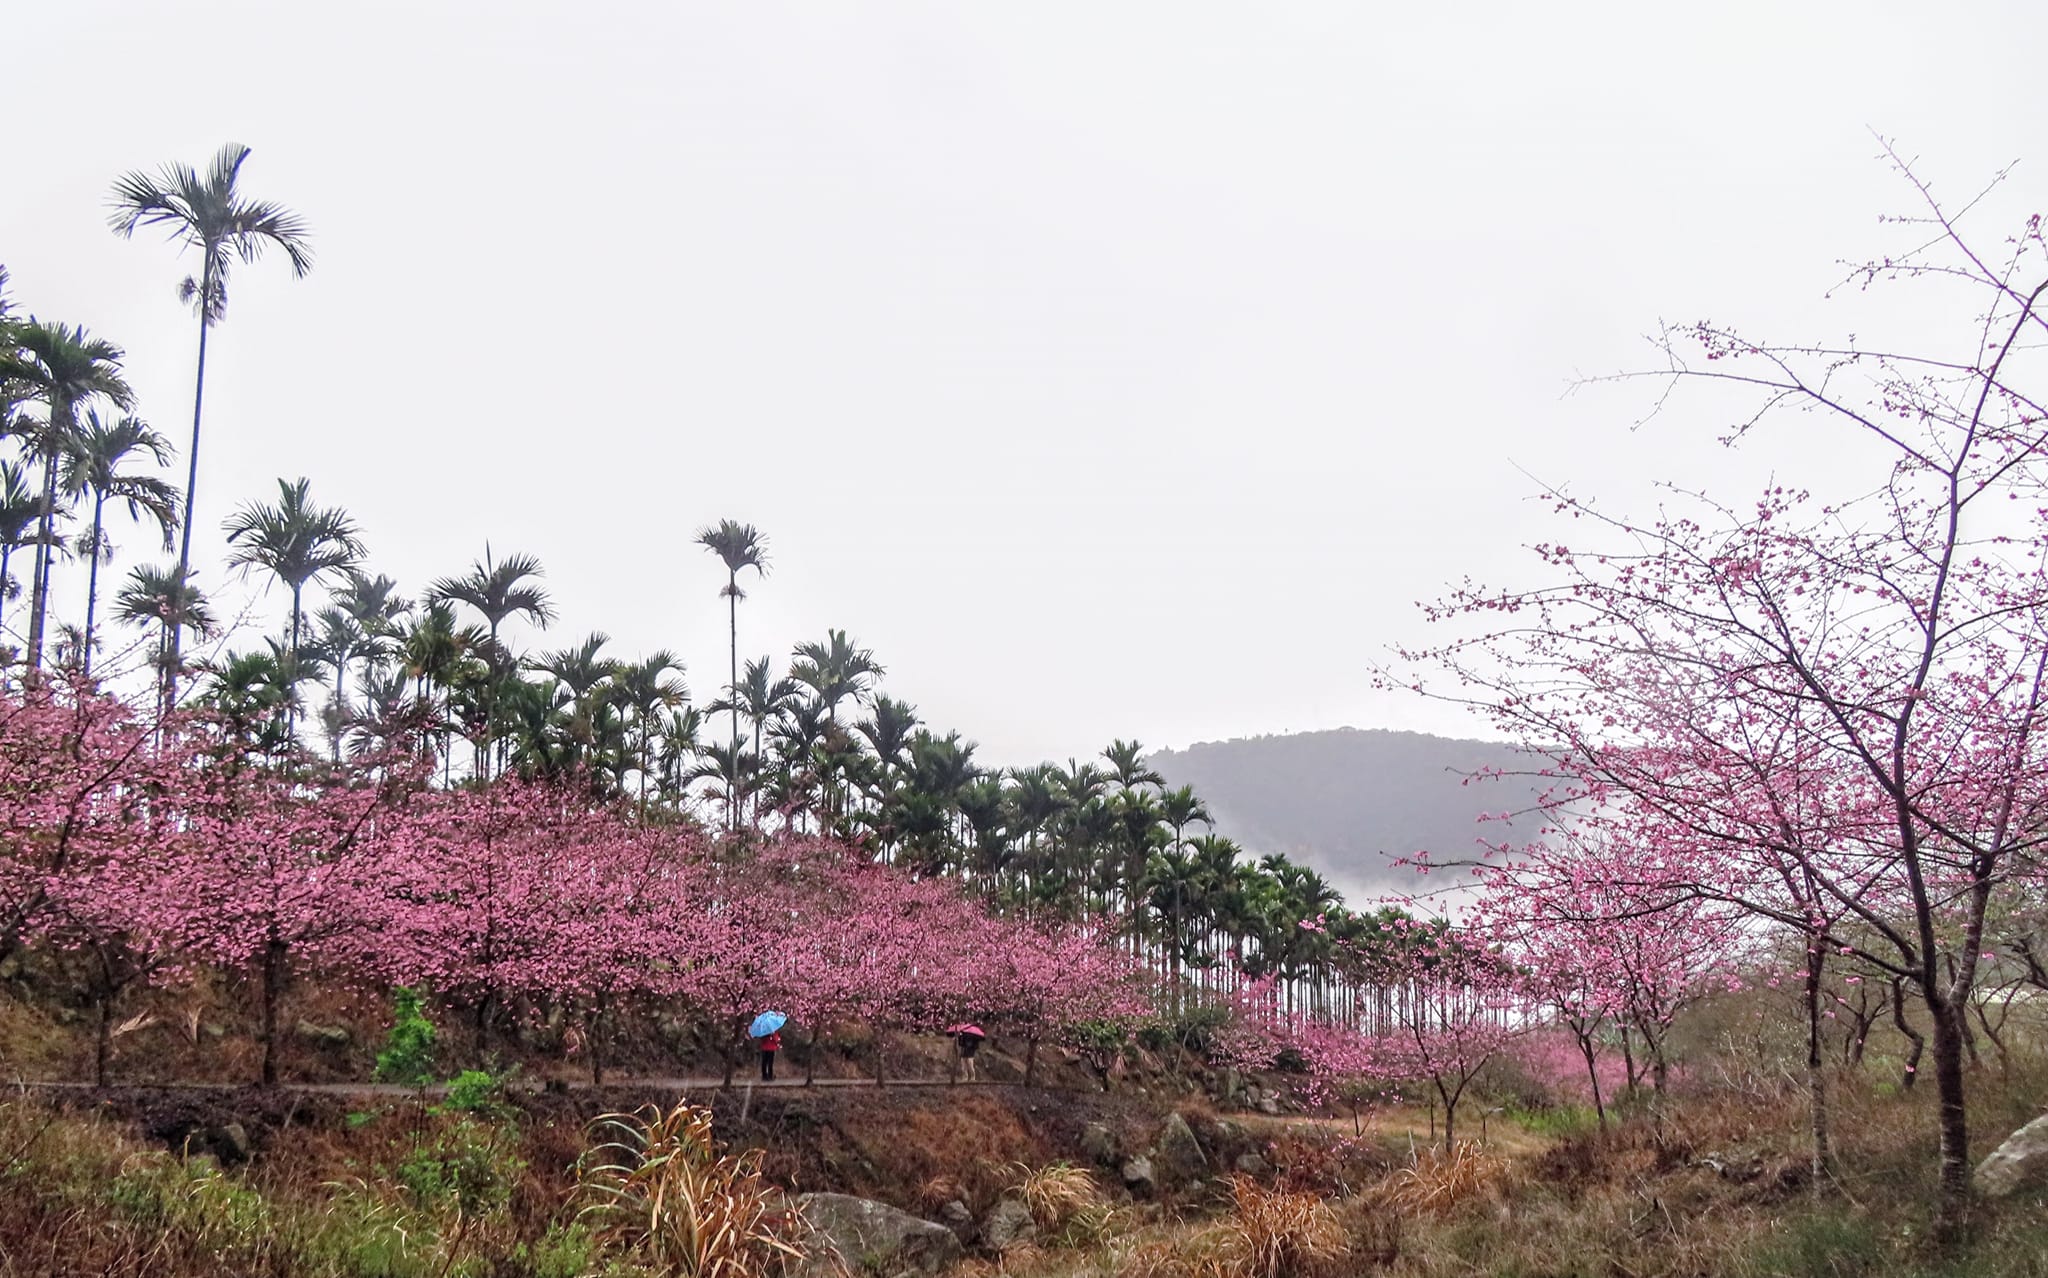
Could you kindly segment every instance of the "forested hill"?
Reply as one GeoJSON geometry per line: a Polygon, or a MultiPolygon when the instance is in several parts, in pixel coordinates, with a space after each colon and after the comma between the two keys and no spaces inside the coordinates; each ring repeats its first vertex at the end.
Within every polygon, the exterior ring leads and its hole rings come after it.
{"type": "Polygon", "coordinates": [[[1478,824],[1479,814],[1522,810],[1536,791],[1535,782],[1513,777],[1466,782],[1466,777],[1490,767],[1511,770],[1517,766],[1517,751],[1502,744],[1393,731],[1347,729],[1199,743],[1185,749],[1157,751],[1149,760],[1171,786],[1192,785],[1216,818],[1216,831],[1239,842],[1252,854],[1283,853],[1325,875],[1357,906],[1370,897],[1450,885],[1435,878],[1419,881],[1412,870],[1393,861],[1426,848],[1440,860],[1476,854],[1480,837],[1493,841],[1532,822],[1478,824]]]}

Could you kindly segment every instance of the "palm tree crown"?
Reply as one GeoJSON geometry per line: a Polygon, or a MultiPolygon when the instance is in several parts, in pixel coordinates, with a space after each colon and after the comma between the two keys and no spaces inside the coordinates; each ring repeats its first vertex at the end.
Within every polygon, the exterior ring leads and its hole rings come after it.
{"type": "Polygon", "coordinates": [[[31,669],[40,665],[47,608],[50,569],[54,554],[54,531],[59,466],[75,430],[75,412],[78,407],[100,397],[125,410],[133,404],[133,394],[119,370],[125,352],[111,342],[91,337],[82,327],[31,321],[15,327],[10,350],[0,350],[0,380],[12,382],[25,391],[24,398],[42,401],[47,411],[34,448],[44,463],[43,493],[32,595],[28,656],[31,669]]]}
{"type": "Polygon", "coordinates": [[[216,632],[216,623],[205,595],[174,568],[162,569],[146,565],[134,568],[115,599],[114,614],[117,620],[138,626],[155,625],[161,628],[157,661],[165,667],[159,672],[167,677],[175,637],[188,632],[201,639],[216,632]]]}
{"type": "Polygon", "coordinates": [[[12,459],[0,459],[0,605],[19,591],[9,574],[12,556],[18,550],[38,544],[38,528],[43,508],[40,498],[31,487],[25,469],[12,459]]]}
{"type": "MultiPolygon", "coordinates": [[[[718,525],[699,530],[696,541],[717,555],[727,569],[728,581],[720,593],[728,600],[729,622],[729,679],[727,700],[730,713],[729,761],[737,761],[739,754],[739,683],[737,653],[737,602],[746,597],[739,583],[739,573],[748,567],[765,576],[768,563],[766,539],[756,528],[730,519],[722,519],[718,525]]],[[[728,829],[738,828],[739,795],[737,784],[728,784],[728,829]]]]}
{"type": "Polygon", "coordinates": [[[204,176],[188,164],[166,164],[154,175],[135,170],[116,180],[109,223],[125,239],[144,227],[163,227],[178,247],[196,249],[201,255],[201,271],[181,282],[180,297],[193,303],[208,326],[224,318],[230,267],[236,260],[253,264],[271,246],[285,254],[296,277],[303,277],[311,268],[310,228],[298,214],[271,201],[247,199],[237,188],[239,173],[251,150],[233,142],[222,147],[204,176]]]}
{"type": "Polygon", "coordinates": [[[223,524],[230,544],[236,547],[229,560],[230,566],[265,569],[292,592],[290,643],[295,650],[299,646],[305,587],[320,578],[345,571],[360,560],[365,551],[353,519],[341,508],[325,508],[312,503],[308,479],[278,480],[280,498],[277,504],[249,503],[236,512],[223,524]]]}
{"type": "Polygon", "coordinates": [[[168,463],[172,451],[167,441],[144,421],[127,416],[103,423],[97,412],[89,411],[86,420],[68,442],[62,486],[67,496],[91,495],[92,521],[85,551],[91,558],[85,619],[81,635],[81,668],[90,675],[93,650],[99,566],[109,553],[104,543],[104,511],[109,499],[124,504],[131,519],[139,522],[146,514],[157,522],[165,551],[171,549],[178,520],[176,489],[160,478],[123,469],[131,459],[146,454],[158,467],[168,463]]]}
{"type": "MultiPolygon", "coordinates": [[[[220,150],[204,176],[187,164],[166,164],[155,175],[134,171],[117,180],[112,193],[110,225],[124,239],[143,227],[165,228],[174,244],[200,252],[200,270],[180,283],[180,298],[194,304],[200,323],[192,428],[176,575],[182,580],[189,575],[192,522],[196,515],[196,493],[208,332],[225,315],[230,268],[236,260],[252,264],[270,247],[285,253],[295,277],[304,277],[312,263],[308,226],[298,214],[273,202],[246,198],[237,187],[240,170],[250,153],[248,148],[231,142],[220,150]]],[[[171,631],[166,697],[174,696],[180,631],[171,631]]]]}
{"type": "Polygon", "coordinates": [[[486,622],[491,650],[486,655],[495,668],[510,668],[510,656],[500,650],[499,637],[503,622],[516,615],[523,615],[544,630],[556,616],[548,592],[534,580],[544,575],[540,562],[532,555],[516,554],[495,562],[487,545],[485,556],[461,576],[442,578],[430,584],[427,594],[430,600],[463,603],[482,615],[486,622]]]}
{"type": "Polygon", "coordinates": [[[707,527],[699,531],[695,540],[719,557],[728,571],[729,581],[723,593],[735,599],[744,599],[745,595],[738,585],[738,574],[749,567],[764,575],[768,569],[767,539],[751,525],[725,519],[715,526],[707,527]]]}

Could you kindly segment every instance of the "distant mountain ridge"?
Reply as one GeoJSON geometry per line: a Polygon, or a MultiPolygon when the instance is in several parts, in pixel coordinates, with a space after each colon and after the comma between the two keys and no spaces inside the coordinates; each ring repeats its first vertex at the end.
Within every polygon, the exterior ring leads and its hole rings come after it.
{"type": "Polygon", "coordinates": [[[1511,745],[1399,731],[1344,729],[1198,743],[1181,750],[1158,750],[1147,761],[1173,786],[1192,785],[1216,818],[1216,828],[1255,855],[1281,853],[1322,873],[1356,906],[1378,897],[1451,885],[1393,862],[1425,849],[1442,861],[1473,856],[1481,838],[1497,842],[1531,823],[1479,822],[1482,814],[1524,810],[1539,789],[1533,781],[1513,776],[1466,781],[1486,770],[1526,767],[1524,756],[1511,745]]]}

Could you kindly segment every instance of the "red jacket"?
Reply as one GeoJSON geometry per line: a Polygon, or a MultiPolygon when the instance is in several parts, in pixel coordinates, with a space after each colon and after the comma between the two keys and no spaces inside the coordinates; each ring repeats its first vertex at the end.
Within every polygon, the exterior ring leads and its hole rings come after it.
{"type": "Polygon", "coordinates": [[[761,1050],[765,1052],[779,1051],[782,1045],[779,1031],[771,1033],[760,1039],[761,1050]]]}

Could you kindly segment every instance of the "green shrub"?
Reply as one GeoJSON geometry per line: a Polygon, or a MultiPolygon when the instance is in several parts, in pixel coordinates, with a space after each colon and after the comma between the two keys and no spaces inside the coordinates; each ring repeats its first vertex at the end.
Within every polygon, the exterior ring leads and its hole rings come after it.
{"type": "Polygon", "coordinates": [[[434,1026],[425,1013],[422,997],[416,990],[400,986],[393,994],[394,1022],[382,1050],[376,1054],[374,1077],[381,1081],[420,1087],[427,1085],[434,1077],[437,1034],[434,1026]]]}
{"type": "Polygon", "coordinates": [[[580,1222],[566,1225],[550,1224],[544,1236],[530,1245],[521,1243],[514,1250],[514,1259],[534,1278],[580,1278],[591,1271],[597,1248],[587,1229],[580,1222]]]}
{"type": "Polygon", "coordinates": [[[1200,1004],[1187,1007],[1177,1014],[1148,1022],[1138,1030],[1138,1039],[1149,1051],[1162,1052],[1176,1046],[1200,1054],[1206,1055],[1218,1031],[1229,1023],[1232,1012],[1227,1006],[1215,1004],[1200,1004]]]}
{"type": "Polygon", "coordinates": [[[468,1217],[505,1203],[525,1165],[511,1150],[504,1130],[463,1116],[422,1141],[396,1166],[394,1177],[419,1209],[434,1211],[452,1211],[468,1217]]]}
{"type": "Polygon", "coordinates": [[[438,1112],[501,1116],[509,1112],[504,1097],[506,1080],[485,1070],[469,1069],[447,1081],[442,1104],[436,1108],[438,1112]]]}
{"type": "Polygon", "coordinates": [[[1503,1108],[1502,1115],[1532,1134],[1559,1138],[1582,1135],[1598,1128],[1598,1114],[1589,1106],[1566,1105],[1528,1107],[1510,1105],[1503,1108]]]}

